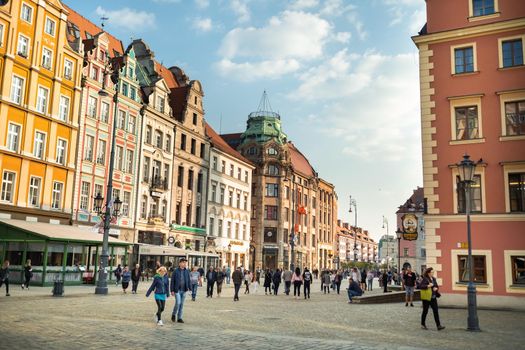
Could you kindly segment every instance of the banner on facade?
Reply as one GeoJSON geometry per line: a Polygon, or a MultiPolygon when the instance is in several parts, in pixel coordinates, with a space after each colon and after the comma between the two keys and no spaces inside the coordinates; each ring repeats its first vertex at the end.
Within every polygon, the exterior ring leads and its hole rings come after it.
{"type": "Polygon", "coordinates": [[[402,216],[402,225],[403,239],[408,241],[417,240],[418,238],[418,220],[415,214],[406,214],[402,216]]]}

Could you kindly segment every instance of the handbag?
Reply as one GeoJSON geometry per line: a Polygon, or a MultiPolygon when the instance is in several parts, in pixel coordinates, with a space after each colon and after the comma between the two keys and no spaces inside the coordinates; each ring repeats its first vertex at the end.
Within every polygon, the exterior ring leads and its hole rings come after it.
{"type": "Polygon", "coordinates": [[[432,297],[432,289],[430,288],[426,288],[428,289],[422,289],[420,292],[420,296],[421,300],[423,300],[430,301],[432,297]]]}

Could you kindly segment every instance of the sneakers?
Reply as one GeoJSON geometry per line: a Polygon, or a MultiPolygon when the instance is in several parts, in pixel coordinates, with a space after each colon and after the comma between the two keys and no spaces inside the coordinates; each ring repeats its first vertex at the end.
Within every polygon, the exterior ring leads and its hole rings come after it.
{"type": "Polygon", "coordinates": [[[183,323],[185,322],[181,319],[179,319],[178,318],[177,323],[183,323]]]}
{"type": "Polygon", "coordinates": [[[439,331],[445,329],[445,326],[441,326],[441,325],[437,327],[438,332],[439,331]]]}
{"type": "Polygon", "coordinates": [[[176,321],[176,316],[174,315],[171,316],[171,321],[174,322],[176,321]]]}
{"type": "Polygon", "coordinates": [[[158,326],[163,326],[164,325],[162,320],[159,320],[157,323],[158,326]]]}

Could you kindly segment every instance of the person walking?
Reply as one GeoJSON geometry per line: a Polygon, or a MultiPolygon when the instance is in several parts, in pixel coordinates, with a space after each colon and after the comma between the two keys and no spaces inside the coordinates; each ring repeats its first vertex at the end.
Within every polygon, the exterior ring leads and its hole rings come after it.
{"type": "Polygon", "coordinates": [[[423,309],[421,317],[421,329],[427,330],[426,323],[426,319],[430,306],[432,309],[434,318],[438,331],[446,328],[441,325],[439,314],[437,299],[440,297],[439,288],[437,281],[433,276],[434,272],[432,267],[430,267],[425,270],[420,286],[421,292],[421,298],[423,305],[423,309]]]}
{"type": "Polygon", "coordinates": [[[125,265],[122,274],[122,285],[123,293],[126,294],[127,292],[127,288],[129,287],[129,283],[131,279],[131,273],[127,265],[125,265]]]}
{"type": "Polygon", "coordinates": [[[299,267],[295,267],[295,271],[292,275],[291,279],[291,283],[293,283],[294,289],[294,298],[296,299],[300,297],[300,294],[301,286],[303,282],[303,277],[301,276],[301,272],[299,267]]]}
{"type": "Polygon", "coordinates": [[[370,269],[367,274],[367,289],[368,291],[372,291],[374,275],[372,271],[370,269]]]}
{"type": "Polygon", "coordinates": [[[239,267],[237,267],[235,271],[234,271],[232,275],[232,279],[234,286],[234,301],[239,301],[239,296],[238,294],[243,280],[243,276],[241,272],[241,268],[239,267]]]}
{"type": "Polygon", "coordinates": [[[208,272],[206,273],[207,289],[207,297],[212,298],[213,296],[213,289],[217,278],[217,274],[213,266],[210,266],[208,272]]]}
{"type": "Polygon", "coordinates": [[[259,279],[257,277],[257,273],[252,273],[252,289],[254,294],[257,294],[257,292],[259,284],[259,279]]]}
{"type": "Polygon", "coordinates": [[[287,269],[286,271],[283,271],[282,276],[283,280],[285,284],[285,294],[288,295],[289,295],[290,291],[290,288],[292,283],[293,273],[291,270],[287,269]]]}
{"type": "Polygon", "coordinates": [[[278,295],[278,292],[279,286],[281,282],[281,273],[279,269],[276,269],[276,270],[272,277],[273,281],[274,289],[274,295],[278,295]]]}
{"type": "Polygon", "coordinates": [[[338,296],[340,293],[340,289],[343,277],[342,272],[341,270],[338,270],[335,275],[334,282],[338,296]]]}
{"type": "Polygon", "coordinates": [[[10,296],[9,291],[9,264],[10,266],[9,260],[5,260],[2,265],[0,269],[0,289],[4,283],[6,287],[6,297],[10,296]]]}
{"type": "Polygon", "coordinates": [[[30,259],[27,259],[26,263],[24,267],[24,277],[25,281],[24,282],[21,286],[22,289],[29,289],[30,282],[33,276],[31,261],[30,259]]]}
{"type": "Polygon", "coordinates": [[[328,271],[327,270],[323,276],[322,275],[322,280],[323,284],[324,294],[328,293],[329,295],[330,291],[331,277],[331,273],[328,271]]]}
{"type": "Polygon", "coordinates": [[[161,317],[163,311],[164,311],[166,299],[169,297],[169,281],[167,275],[167,271],[166,267],[162,266],[156,271],[156,275],[154,276],[152,284],[146,294],[146,298],[154,291],[155,295],[155,301],[157,305],[157,312],[155,315],[155,321],[158,326],[163,326],[163,323],[161,317]]]}
{"type": "Polygon", "coordinates": [[[142,274],[139,263],[138,265],[137,263],[133,269],[132,268],[131,274],[132,290],[132,294],[136,294],[139,282],[142,276],[142,274]]]}
{"type": "Polygon", "coordinates": [[[383,293],[387,293],[388,291],[388,274],[385,269],[381,277],[382,283],[384,289],[383,293]]]}
{"type": "Polygon", "coordinates": [[[403,286],[405,290],[406,295],[405,296],[405,305],[407,308],[410,301],[410,306],[412,307],[414,306],[413,301],[414,291],[417,277],[416,277],[415,273],[413,273],[410,266],[404,270],[402,281],[403,279],[403,286]]]}
{"type": "Polygon", "coordinates": [[[181,258],[179,261],[179,267],[172,272],[171,287],[171,293],[175,298],[175,304],[172,312],[171,321],[173,322],[184,323],[182,318],[183,314],[183,309],[185,297],[187,291],[191,290],[191,286],[190,275],[188,269],[186,268],[187,264],[187,259],[181,258]]]}
{"type": "Polygon", "coordinates": [[[230,266],[227,266],[226,269],[226,282],[229,286],[230,282],[231,274],[231,270],[230,266]]]}
{"type": "Polygon", "coordinates": [[[201,281],[202,277],[199,271],[198,270],[198,266],[194,266],[192,271],[190,274],[190,280],[192,297],[192,301],[195,301],[196,299],[198,287],[202,285],[201,281]]]}
{"type": "Polygon", "coordinates": [[[353,279],[353,277],[350,277],[349,281],[348,294],[349,302],[347,303],[353,303],[353,302],[352,298],[355,296],[361,296],[363,293],[362,289],[360,287],[358,282],[353,279]]]}
{"type": "MultiPolygon", "coordinates": [[[[122,274],[122,269],[121,264],[118,264],[117,268],[115,269],[114,274],[116,278],[116,282],[115,285],[118,285],[120,283],[122,274]]],[[[157,269],[157,271],[159,267],[160,269],[160,266],[158,266],[157,269]]]]}
{"type": "Polygon", "coordinates": [[[222,269],[218,268],[216,274],[216,280],[217,292],[217,296],[220,297],[222,292],[222,287],[226,274],[225,269],[221,270],[222,269]]]}
{"type": "Polygon", "coordinates": [[[365,292],[367,287],[367,282],[366,277],[367,279],[367,273],[365,269],[363,268],[361,272],[361,286],[360,286],[364,294],[364,290],[365,292]]]}
{"type": "Polygon", "coordinates": [[[310,299],[310,289],[313,278],[312,274],[311,273],[307,267],[305,267],[302,277],[304,285],[304,299],[310,299]]]}
{"type": "Polygon", "coordinates": [[[244,294],[249,294],[250,292],[249,288],[251,280],[251,276],[250,271],[246,270],[244,272],[244,278],[245,290],[244,294]]]}
{"type": "Polygon", "coordinates": [[[354,267],[352,270],[351,275],[352,279],[357,283],[359,283],[359,281],[360,275],[358,270],[357,267],[354,267]]]}
{"type": "Polygon", "coordinates": [[[271,295],[272,293],[271,287],[272,281],[272,274],[270,269],[267,269],[264,277],[264,281],[265,295],[268,295],[268,291],[271,295]]]}

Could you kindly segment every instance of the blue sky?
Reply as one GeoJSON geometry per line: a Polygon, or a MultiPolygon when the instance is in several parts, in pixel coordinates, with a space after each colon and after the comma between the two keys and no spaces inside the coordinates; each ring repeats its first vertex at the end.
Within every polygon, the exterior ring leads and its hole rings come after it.
{"type": "Polygon", "coordinates": [[[391,233],[396,230],[395,211],[422,182],[419,109],[418,53],[410,38],[425,24],[425,0],[126,0],[64,0],[67,4],[98,25],[103,14],[109,18],[105,28],[127,45],[132,39],[141,38],[147,41],[159,60],[167,66],[179,65],[192,79],[200,80],[204,86],[206,118],[211,125],[225,133],[244,131],[248,113],[256,110],[263,90],[267,90],[273,110],[281,114],[284,129],[290,138],[309,159],[321,177],[335,184],[339,199],[339,217],[354,224],[354,216],[348,213],[349,194],[358,200],[358,226],[368,229],[376,240],[386,231],[382,229],[382,214],[389,219],[391,233]]]}

